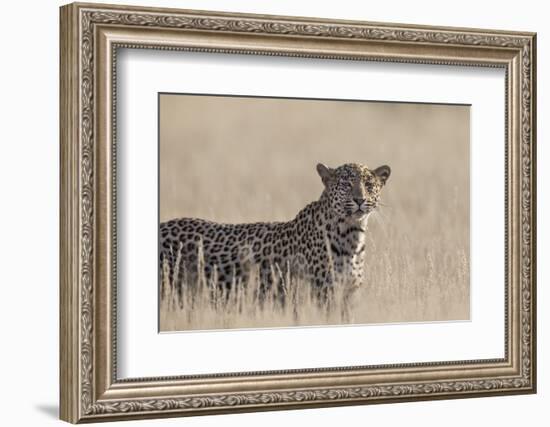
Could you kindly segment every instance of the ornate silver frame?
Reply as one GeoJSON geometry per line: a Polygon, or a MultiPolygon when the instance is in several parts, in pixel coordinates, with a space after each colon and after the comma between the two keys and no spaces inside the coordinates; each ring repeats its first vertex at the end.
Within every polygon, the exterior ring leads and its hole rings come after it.
{"type": "Polygon", "coordinates": [[[74,423],[82,422],[296,408],[527,393],[536,392],[536,272],[535,69],[536,35],[531,33],[343,21],[90,4],[73,4],[61,7],[60,133],[61,137],[60,348],[61,419],[74,423]],[[167,378],[116,379],[116,220],[115,151],[116,53],[118,47],[162,49],[340,59],[501,67],[506,70],[506,177],[506,260],[505,355],[503,359],[282,371],[167,378]]]}

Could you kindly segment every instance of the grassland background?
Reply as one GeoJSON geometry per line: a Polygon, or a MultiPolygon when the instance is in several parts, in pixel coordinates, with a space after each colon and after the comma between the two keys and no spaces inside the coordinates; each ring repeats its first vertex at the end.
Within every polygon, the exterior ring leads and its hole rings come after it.
{"type": "MultiPolygon", "coordinates": [[[[369,220],[365,284],[357,298],[354,323],[365,323],[467,320],[470,312],[469,256],[469,125],[470,111],[468,106],[223,97],[164,94],[160,98],[160,221],[178,217],[195,217],[230,223],[290,220],[308,203],[318,198],[324,188],[314,168],[319,161],[334,167],[347,162],[363,163],[372,168],[387,163],[393,170],[382,197],[384,205],[369,220]]],[[[293,320],[284,316],[235,316],[220,323],[215,313],[206,310],[191,323],[178,312],[160,304],[160,330],[172,330],[233,327],[290,326],[293,320]]],[[[335,323],[335,319],[312,318],[298,324],[335,323]]]]}

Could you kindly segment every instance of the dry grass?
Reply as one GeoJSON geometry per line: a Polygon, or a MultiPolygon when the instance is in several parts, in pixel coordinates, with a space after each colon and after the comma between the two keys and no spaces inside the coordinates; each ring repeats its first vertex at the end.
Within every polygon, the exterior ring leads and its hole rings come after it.
{"type": "MultiPolygon", "coordinates": [[[[341,288],[337,288],[327,303],[322,303],[314,294],[309,283],[292,278],[288,272],[280,272],[280,269],[273,268],[273,279],[283,286],[273,286],[269,291],[262,293],[259,288],[259,273],[254,270],[246,283],[235,281],[230,290],[218,288],[215,277],[208,281],[202,273],[194,283],[185,280],[182,294],[177,293],[177,283],[169,283],[168,274],[164,274],[161,286],[161,324],[165,330],[225,329],[234,328],[248,328],[259,325],[263,327],[281,327],[302,325],[343,324],[344,302],[344,294],[341,288]]],[[[168,265],[164,264],[164,272],[168,273],[168,265]]],[[[204,262],[199,258],[199,266],[204,262]]]]}
{"type": "MultiPolygon", "coordinates": [[[[321,162],[334,166],[351,161],[376,166],[386,163],[392,167],[392,174],[383,193],[383,205],[369,220],[365,283],[355,297],[352,323],[371,323],[466,320],[470,313],[469,262],[469,108],[454,106],[220,98],[171,95],[161,97],[161,164],[160,209],[161,221],[175,217],[197,217],[222,222],[284,221],[291,219],[304,205],[320,196],[322,185],[315,171],[315,163],[321,162]]],[[[301,294],[300,306],[258,310],[258,306],[247,296],[250,305],[238,311],[235,304],[219,306],[206,303],[187,310],[178,309],[171,295],[160,304],[160,327],[162,331],[200,329],[247,328],[305,325],[342,324],[341,310],[335,309],[328,315],[309,300],[303,285],[297,284],[293,292],[301,294]]]]}

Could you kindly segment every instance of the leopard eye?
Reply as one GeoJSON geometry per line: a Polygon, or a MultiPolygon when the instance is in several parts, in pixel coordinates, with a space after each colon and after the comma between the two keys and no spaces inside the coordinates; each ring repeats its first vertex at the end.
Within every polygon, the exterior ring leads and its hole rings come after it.
{"type": "Polygon", "coordinates": [[[347,182],[343,182],[340,184],[340,188],[341,188],[346,191],[351,189],[352,187],[351,183],[347,182]]]}

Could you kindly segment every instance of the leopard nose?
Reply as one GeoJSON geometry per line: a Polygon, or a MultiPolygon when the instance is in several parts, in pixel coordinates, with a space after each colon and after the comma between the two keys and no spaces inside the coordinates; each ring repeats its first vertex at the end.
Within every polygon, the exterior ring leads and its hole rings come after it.
{"type": "Polygon", "coordinates": [[[358,205],[356,206],[361,206],[365,201],[365,199],[363,198],[353,198],[354,202],[358,205]]]}

